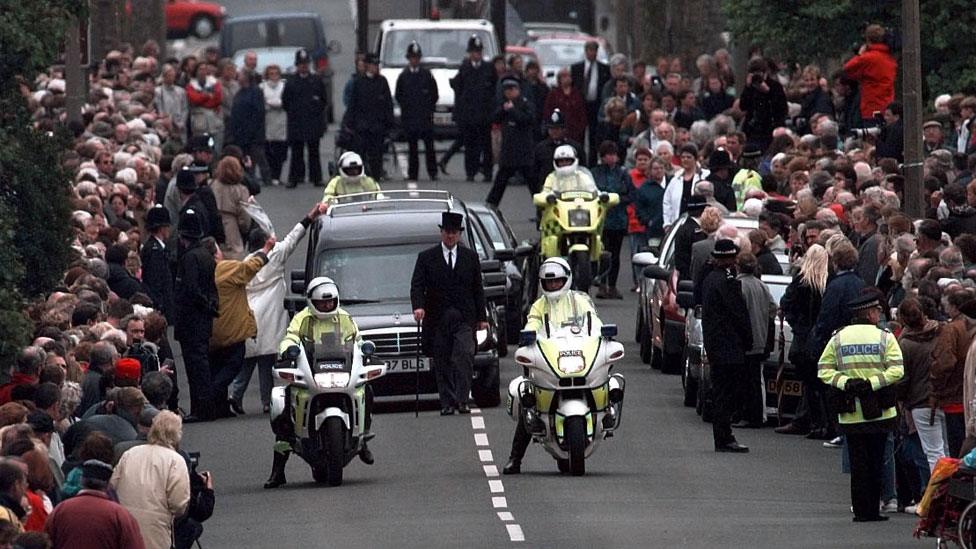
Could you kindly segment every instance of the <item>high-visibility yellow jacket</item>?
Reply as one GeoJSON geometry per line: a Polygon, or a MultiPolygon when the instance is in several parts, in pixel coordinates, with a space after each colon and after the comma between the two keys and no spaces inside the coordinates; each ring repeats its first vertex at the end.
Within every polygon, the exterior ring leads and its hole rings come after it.
{"type": "Polygon", "coordinates": [[[336,315],[326,320],[317,319],[307,307],[294,316],[287,329],[286,334],[279,346],[280,355],[292,345],[301,346],[302,337],[309,338],[317,344],[323,335],[339,333],[339,345],[358,337],[358,327],[350,315],[339,307],[336,315]]]}
{"type": "MultiPolygon", "coordinates": [[[[904,376],[903,358],[900,347],[894,335],[889,332],[867,324],[854,324],[837,331],[828,342],[820,358],[818,376],[822,382],[843,391],[848,380],[853,379],[864,379],[869,381],[874,391],[897,382],[904,376]]],[[[881,416],[872,420],[865,419],[862,412],[860,398],[855,398],[855,412],[838,414],[839,424],[854,424],[891,419],[897,416],[896,407],[884,408],[881,416]]]]}
{"type": "Polygon", "coordinates": [[[337,175],[330,180],[324,190],[322,202],[327,204],[331,202],[339,201],[342,196],[351,194],[371,192],[380,192],[381,188],[373,178],[364,175],[355,182],[347,182],[342,176],[337,175]]]}
{"type": "Polygon", "coordinates": [[[539,337],[545,337],[544,331],[546,316],[547,314],[551,331],[557,330],[565,323],[574,323],[581,326],[586,326],[587,313],[591,313],[591,317],[594,333],[598,334],[602,323],[588,294],[578,291],[570,290],[554,303],[544,296],[537,299],[533,304],[528,315],[525,330],[536,331],[539,337]]]}

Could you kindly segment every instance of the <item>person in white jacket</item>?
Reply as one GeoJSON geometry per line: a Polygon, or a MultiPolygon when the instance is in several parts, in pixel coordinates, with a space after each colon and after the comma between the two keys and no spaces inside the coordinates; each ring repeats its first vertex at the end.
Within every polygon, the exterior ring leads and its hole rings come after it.
{"type": "Polygon", "coordinates": [[[282,167],[288,155],[287,130],[287,116],[283,108],[282,95],[285,83],[281,78],[281,71],[280,66],[272,64],[267,66],[264,73],[264,79],[260,85],[265,101],[265,136],[266,156],[270,166],[272,186],[280,185],[282,167]]]}
{"type": "MultiPolygon", "coordinates": [[[[284,299],[288,291],[285,274],[286,263],[316,218],[326,211],[325,204],[317,204],[288,234],[283,240],[277,242],[268,255],[268,262],[248,284],[246,290],[249,304],[257,322],[259,334],[245,342],[245,359],[244,366],[231,385],[230,404],[235,413],[244,415],[243,398],[256,365],[258,369],[259,390],[264,413],[269,413],[271,390],[273,385],[272,372],[280,342],[288,326],[289,318],[284,308],[284,299]]],[[[253,229],[248,238],[248,249],[260,251],[261,243],[254,249],[251,245],[259,240],[263,243],[269,236],[260,229],[253,229]]]]}
{"type": "Polygon", "coordinates": [[[698,183],[706,179],[710,173],[708,169],[701,168],[698,159],[698,151],[696,146],[692,144],[686,144],[680,148],[680,156],[681,168],[677,170],[665,190],[663,201],[663,221],[666,232],[684,212],[683,208],[698,183]]]}

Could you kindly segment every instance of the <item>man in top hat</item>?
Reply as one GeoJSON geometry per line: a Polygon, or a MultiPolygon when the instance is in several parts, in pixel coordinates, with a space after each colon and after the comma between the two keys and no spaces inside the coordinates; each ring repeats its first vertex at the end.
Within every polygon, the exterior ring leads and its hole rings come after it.
{"type": "Polygon", "coordinates": [[[486,307],[479,259],[475,252],[459,245],[464,219],[460,213],[443,212],[440,228],[441,242],[418,255],[411,281],[411,299],[415,320],[423,325],[423,347],[425,355],[432,358],[441,404],[441,415],[451,415],[456,411],[462,414],[470,413],[468,402],[473,371],[476,329],[487,329],[486,307]]]}
{"type": "Polygon", "coordinates": [[[554,152],[560,145],[571,145],[576,151],[576,155],[583,165],[585,157],[582,145],[566,136],[565,125],[565,117],[561,110],[556,108],[545,121],[547,137],[536,145],[533,156],[535,161],[535,189],[541,189],[546,178],[552,170],[554,152]]]}
{"type": "Polygon", "coordinates": [[[713,435],[715,452],[748,453],[748,447],[739,444],[732,433],[731,420],[737,377],[744,373],[746,361],[746,354],[752,347],[752,331],[747,307],[737,275],[736,260],[739,249],[732,239],[719,239],[712,253],[712,266],[701,283],[702,303],[702,331],[704,348],[710,361],[713,435]]]}
{"type": "Polygon", "coordinates": [[[287,78],[285,87],[282,93],[282,107],[286,113],[287,123],[287,138],[291,151],[289,172],[286,187],[291,188],[304,181],[306,174],[305,150],[308,150],[308,177],[317,186],[322,186],[323,182],[319,143],[326,129],[324,116],[327,100],[326,90],[321,78],[310,72],[310,54],[304,49],[298,49],[295,55],[295,72],[287,78]]]}
{"type": "Polygon", "coordinates": [[[420,66],[422,51],[418,42],[412,41],[407,49],[406,56],[408,65],[397,78],[395,90],[395,98],[401,109],[401,125],[408,143],[408,180],[416,181],[419,174],[419,154],[418,140],[424,141],[427,173],[431,181],[436,180],[438,168],[435,153],[433,137],[433,113],[439,97],[437,83],[428,68],[420,66]]]}
{"type": "Polygon", "coordinates": [[[191,415],[185,418],[183,422],[206,421],[214,420],[216,411],[211,391],[210,365],[208,360],[209,342],[213,327],[213,319],[218,315],[218,295],[215,280],[215,256],[200,242],[204,235],[204,218],[195,210],[190,208],[184,211],[179,228],[179,239],[184,250],[179,259],[176,279],[175,306],[175,337],[180,342],[191,400],[191,415]]]}
{"type": "Polygon", "coordinates": [[[501,149],[498,161],[499,170],[485,203],[498,207],[501,201],[509,180],[517,174],[521,176],[529,189],[530,193],[537,192],[532,154],[534,146],[535,113],[533,104],[521,94],[521,82],[515,78],[506,77],[502,81],[503,101],[494,111],[492,120],[502,126],[501,149]]]}
{"type": "Polygon", "coordinates": [[[173,313],[173,257],[165,245],[171,235],[171,222],[169,211],[158,203],[146,213],[145,226],[149,236],[141,249],[142,277],[143,284],[156,307],[167,319],[171,324],[175,319],[173,313]]]}
{"type": "Polygon", "coordinates": [[[686,220],[676,232],[675,239],[675,250],[674,254],[675,267],[678,271],[679,280],[691,280],[692,246],[697,242],[706,239],[708,235],[702,230],[700,220],[701,214],[708,205],[706,198],[700,195],[692,195],[688,200],[687,210],[688,216],[686,220]]]}
{"type": "Polygon", "coordinates": [[[388,81],[379,73],[379,60],[377,54],[369,53],[365,56],[365,73],[353,81],[350,99],[343,123],[349,125],[355,133],[357,146],[356,150],[365,160],[368,175],[379,181],[383,176],[383,157],[387,136],[396,127],[393,112],[393,102],[388,81]]]}
{"type": "Polygon", "coordinates": [[[705,179],[713,183],[714,197],[716,201],[725,207],[727,211],[732,212],[736,211],[736,197],[732,185],[733,176],[737,170],[737,166],[732,160],[730,154],[723,148],[717,148],[710,154],[708,167],[709,173],[705,179]]]}
{"type": "Polygon", "coordinates": [[[745,146],[739,159],[739,169],[732,180],[732,188],[735,194],[735,198],[737,209],[741,209],[742,204],[744,203],[746,194],[752,189],[762,191],[762,177],[758,171],[762,153],[758,146],[752,143],[745,144],[745,146]]]}
{"type": "Polygon", "coordinates": [[[611,73],[608,65],[597,60],[599,45],[598,41],[592,40],[586,43],[584,51],[585,56],[584,60],[569,66],[573,84],[583,97],[586,104],[588,124],[589,146],[589,165],[595,165],[597,158],[597,133],[598,117],[601,105],[601,93],[604,87],[611,78],[611,73]]]}
{"type": "Polygon", "coordinates": [[[485,182],[491,179],[490,117],[493,111],[495,94],[496,74],[494,68],[482,59],[483,43],[477,35],[473,35],[469,38],[467,47],[468,57],[462,62],[457,74],[450,82],[455,92],[454,119],[458,126],[464,151],[466,180],[471,182],[479,171],[485,175],[485,182]]]}
{"type": "Polygon", "coordinates": [[[895,385],[904,375],[903,356],[897,340],[893,334],[877,327],[882,315],[882,303],[878,300],[879,293],[869,290],[846,302],[852,316],[850,324],[833,334],[820,357],[818,375],[819,379],[830,387],[831,394],[828,398],[837,417],[839,431],[846,436],[850,460],[852,505],[855,522],[883,521],[889,518],[879,513],[879,502],[882,496],[883,470],[886,443],[889,435],[897,428],[896,390],[895,385]]]}

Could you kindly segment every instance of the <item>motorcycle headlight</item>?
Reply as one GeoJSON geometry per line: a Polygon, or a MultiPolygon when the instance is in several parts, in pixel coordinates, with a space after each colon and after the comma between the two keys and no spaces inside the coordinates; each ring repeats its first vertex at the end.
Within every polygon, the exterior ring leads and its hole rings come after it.
{"type": "Polygon", "coordinates": [[[583,209],[575,209],[568,212],[569,227],[589,227],[591,223],[590,211],[583,209]]]}
{"type": "Polygon", "coordinates": [[[319,387],[328,388],[340,388],[345,387],[348,385],[350,378],[350,373],[344,372],[330,372],[326,373],[319,373],[314,375],[314,381],[319,387]]]}
{"type": "Polygon", "coordinates": [[[569,356],[560,356],[557,363],[558,370],[565,374],[573,374],[581,372],[585,369],[585,364],[584,357],[580,355],[573,355],[569,356]]]}
{"type": "Polygon", "coordinates": [[[478,346],[483,345],[487,341],[488,335],[488,329],[480,329],[476,331],[476,341],[478,346]]]}

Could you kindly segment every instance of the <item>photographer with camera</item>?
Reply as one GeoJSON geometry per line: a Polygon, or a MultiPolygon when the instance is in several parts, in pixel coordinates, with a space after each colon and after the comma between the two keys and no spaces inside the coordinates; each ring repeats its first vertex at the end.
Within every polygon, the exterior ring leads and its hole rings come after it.
{"type": "Polygon", "coordinates": [[[766,150],[772,141],[772,131],[776,128],[783,125],[788,112],[787,101],[783,86],[770,75],[770,68],[765,59],[755,57],[749,61],[748,70],[747,86],[742,92],[739,102],[739,108],[744,114],[744,120],[742,128],[747,137],[749,143],[756,145],[762,150],[766,150]]]}
{"type": "Polygon", "coordinates": [[[865,43],[861,45],[856,55],[843,66],[845,75],[858,83],[860,87],[860,111],[862,119],[867,120],[876,112],[885,110],[895,97],[894,87],[897,71],[897,63],[886,40],[887,29],[875,23],[867,26],[864,33],[865,43]]]}
{"type": "Polygon", "coordinates": [[[897,102],[891,102],[885,108],[883,114],[884,123],[878,138],[875,155],[876,159],[889,158],[894,158],[901,164],[904,160],[904,124],[902,120],[903,108],[901,103],[897,102]]]}

